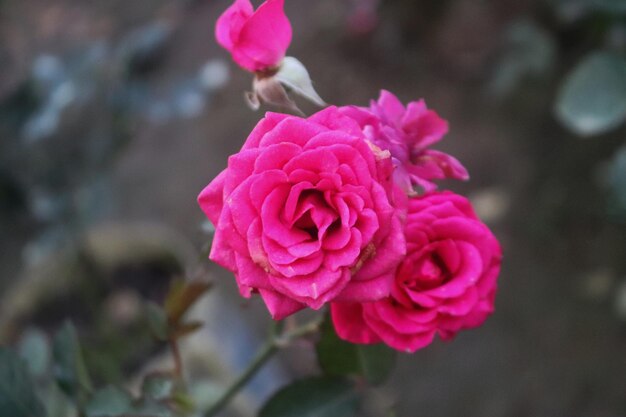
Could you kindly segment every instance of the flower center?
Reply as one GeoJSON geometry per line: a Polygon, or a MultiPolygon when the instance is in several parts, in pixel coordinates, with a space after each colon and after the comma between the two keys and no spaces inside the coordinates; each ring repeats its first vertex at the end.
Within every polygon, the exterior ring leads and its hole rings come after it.
{"type": "Polygon", "coordinates": [[[312,219],[310,211],[306,211],[294,224],[295,227],[300,229],[306,232],[310,235],[311,239],[318,240],[318,232],[319,232],[318,228],[312,219]]]}
{"type": "Polygon", "coordinates": [[[338,216],[334,209],[326,203],[323,193],[317,190],[305,190],[299,195],[296,211],[295,220],[292,226],[307,233],[312,240],[319,240],[334,228],[338,227],[338,216]]]}
{"type": "Polygon", "coordinates": [[[410,282],[406,284],[410,288],[423,291],[432,289],[440,286],[446,283],[450,278],[449,272],[445,264],[437,252],[432,252],[417,262],[414,268],[414,275],[410,282]]]}

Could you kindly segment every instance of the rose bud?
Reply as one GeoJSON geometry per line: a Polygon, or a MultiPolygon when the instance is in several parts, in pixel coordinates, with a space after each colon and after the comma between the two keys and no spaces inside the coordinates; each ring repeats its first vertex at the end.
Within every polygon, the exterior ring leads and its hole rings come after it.
{"type": "Polygon", "coordinates": [[[284,0],[267,0],[255,12],[249,0],[236,0],[218,19],[215,32],[218,43],[232,54],[233,60],[243,68],[251,72],[265,71],[277,68],[284,57],[292,37],[292,30],[290,22],[284,12],[284,0]]]}
{"type": "Polygon", "coordinates": [[[284,57],[292,39],[292,27],[284,11],[284,0],[267,0],[255,12],[249,0],[236,0],[218,19],[215,32],[218,43],[231,53],[233,60],[244,69],[255,74],[253,85],[253,91],[246,94],[247,103],[255,110],[259,108],[261,102],[288,110],[294,113],[302,113],[288,95],[284,87],[320,106],[326,105],[314,89],[308,72],[302,63],[293,57],[284,57]]]}

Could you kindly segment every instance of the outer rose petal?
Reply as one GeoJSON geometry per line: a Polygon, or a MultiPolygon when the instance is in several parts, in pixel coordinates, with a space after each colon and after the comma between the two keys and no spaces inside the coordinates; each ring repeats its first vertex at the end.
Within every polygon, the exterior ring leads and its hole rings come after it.
{"type": "Polygon", "coordinates": [[[464,166],[455,158],[445,153],[433,150],[425,150],[418,155],[414,160],[415,164],[407,168],[411,178],[427,191],[432,191],[436,189],[436,185],[429,180],[440,179],[450,178],[464,181],[469,179],[469,174],[464,166]]]}
{"type": "Polygon", "coordinates": [[[220,17],[217,22],[215,32],[218,43],[230,52],[235,62],[248,71],[255,72],[278,66],[284,57],[291,41],[292,33],[291,25],[284,11],[284,0],[268,0],[259,7],[255,13],[249,0],[236,0],[220,17]]]}
{"type": "Polygon", "coordinates": [[[402,129],[408,137],[409,143],[417,149],[423,149],[439,141],[448,131],[448,122],[439,117],[437,113],[432,110],[427,109],[424,99],[416,102],[409,103],[407,110],[402,119],[402,129]]]}
{"type": "Polygon", "coordinates": [[[253,13],[253,7],[249,0],[236,0],[218,19],[215,30],[216,38],[219,44],[230,52],[232,52],[232,50],[239,37],[239,34],[245,23],[253,13]]]}
{"type": "Polygon", "coordinates": [[[363,318],[362,304],[358,303],[333,303],[331,306],[331,315],[335,330],[340,338],[353,343],[366,344],[371,344],[381,342],[381,338],[368,327],[363,318]]]}
{"type": "Polygon", "coordinates": [[[365,321],[368,325],[386,344],[395,349],[410,353],[425,347],[432,342],[437,331],[433,324],[427,319],[431,316],[426,313],[426,321],[420,318],[416,319],[412,317],[416,312],[410,312],[404,317],[402,308],[398,309],[384,301],[363,306],[365,311],[364,317],[365,321]]]}
{"type": "Polygon", "coordinates": [[[304,308],[306,306],[276,292],[270,290],[260,289],[259,292],[269,310],[271,315],[274,320],[280,320],[304,308]]]}
{"type": "Polygon", "coordinates": [[[244,150],[258,148],[261,141],[267,133],[272,131],[278,124],[284,120],[289,118],[289,115],[285,114],[271,112],[267,112],[263,118],[258,122],[246,140],[242,147],[242,151],[244,150]]]}
{"type": "Polygon", "coordinates": [[[284,0],[266,0],[243,25],[236,41],[230,50],[235,61],[245,69],[254,72],[277,66],[284,57],[291,41],[292,35],[292,30],[290,22],[284,12],[284,0]]]}
{"type": "Polygon", "coordinates": [[[372,103],[372,107],[377,109],[376,113],[378,113],[386,119],[385,122],[388,124],[399,126],[403,116],[406,110],[404,106],[396,96],[387,90],[381,90],[380,96],[377,102],[372,103]]]}
{"type": "Polygon", "coordinates": [[[458,160],[442,152],[428,150],[429,146],[439,141],[448,132],[448,123],[435,112],[427,108],[423,100],[411,102],[406,107],[390,92],[382,90],[378,101],[372,101],[369,108],[349,106],[339,108],[340,112],[357,123],[365,136],[381,150],[390,152],[394,168],[393,181],[410,196],[416,196],[415,185],[427,192],[437,189],[432,179],[451,178],[465,180],[469,177],[465,169],[458,160]]]}
{"type": "Polygon", "coordinates": [[[198,197],[198,203],[205,214],[213,224],[217,223],[223,208],[223,193],[226,171],[222,171],[210,184],[205,187],[198,197]]]}

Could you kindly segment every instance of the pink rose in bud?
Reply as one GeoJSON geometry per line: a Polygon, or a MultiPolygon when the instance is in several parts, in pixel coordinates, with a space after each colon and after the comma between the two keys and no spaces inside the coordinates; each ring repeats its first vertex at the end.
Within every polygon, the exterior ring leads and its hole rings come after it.
{"type": "Polygon", "coordinates": [[[406,253],[403,224],[406,213],[406,196],[390,179],[393,168],[389,156],[375,151],[365,139],[358,125],[331,106],[308,119],[269,112],[254,129],[240,151],[229,158],[228,167],[201,192],[198,199],[200,206],[216,228],[210,258],[233,272],[242,295],[248,297],[255,292],[260,293],[274,319],[280,319],[306,306],[316,309],[333,300],[362,302],[380,299],[390,294],[396,268],[406,253]]]}
{"type": "Polygon", "coordinates": [[[423,100],[409,103],[406,107],[390,92],[383,90],[378,101],[372,101],[369,108],[353,106],[341,107],[342,112],[358,122],[369,140],[382,149],[390,151],[396,168],[394,179],[408,194],[415,194],[414,186],[422,187],[426,193],[437,188],[431,180],[449,178],[467,180],[469,176],[467,171],[456,158],[442,152],[429,149],[430,146],[440,141],[448,131],[448,124],[433,111],[428,109],[423,100]]]}
{"type": "Polygon", "coordinates": [[[430,344],[437,333],[444,340],[450,339],[460,330],[479,326],[493,312],[496,283],[501,263],[501,249],[497,240],[491,232],[476,216],[468,200],[450,192],[431,193],[410,200],[405,232],[407,243],[407,256],[397,269],[391,296],[383,300],[369,303],[331,303],[332,319],[337,333],[341,338],[354,343],[366,344],[383,342],[398,350],[413,352],[430,344]]]}
{"type": "Polygon", "coordinates": [[[218,19],[216,27],[216,37],[219,44],[230,52],[235,62],[248,71],[257,72],[276,68],[284,57],[291,41],[292,33],[291,25],[284,11],[284,0],[267,0],[255,12],[249,0],[236,0],[218,19]]]}

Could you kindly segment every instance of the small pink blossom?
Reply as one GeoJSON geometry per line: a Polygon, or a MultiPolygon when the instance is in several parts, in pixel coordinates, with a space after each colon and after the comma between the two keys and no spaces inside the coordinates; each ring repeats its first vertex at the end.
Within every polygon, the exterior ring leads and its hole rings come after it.
{"type": "Polygon", "coordinates": [[[501,249],[497,240],[491,232],[476,216],[468,200],[450,192],[436,192],[410,200],[405,232],[407,243],[407,255],[396,271],[391,296],[383,300],[367,303],[331,303],[331,309],[333,322],[338,335],[349,342],[366,344],[383,342],[398,350],[413,352],[430,344],[437,333],[444,340],[450,339],[460,330],[479,326],[493,312],[497,278],[500,270],[501,260],[501,249]]]}
{"type": "Polygon", "coordinates": [[[218,19],[215,32],[218,43],[230,52],[235,62],[245,69],[252,72],[258,72],[275,69],[284,58],[292,37],[292,30],[290,22],[284,12],[284,0],[267,0],[255,12],[249,0],[236,0],[218,19]]]}
{"type": "Polygon", "coordinates": [[[406,213],[406,196],[391,180],[392,167],[390,157],[374,153],[354,120],[341,114],[336,107],[330,107],[306,119],[282,114],[268,113],[253,130],[239,153],[230,156],[227,167],[200,194],[198,200],[201,207],[216,227],[210,258],[233,272],[242,295],[249,298],[254,291],[260,293],[274,319],[280,319],[306,306],[316,309],[333,300],[364,302],[381,299],[390,294],[396,268],[406,253],[403,224],[406,213]]]}
{"type": "Polygon", "coordinates": [[[393,179],[411,195],[415,194],[414,187],[419,186],[427,192],[437,188],[431,180],[449,178],[467,180],[469,176],[467,171],[457,159],[442,152],[429,149],[430,146],[440,141],[448,131],[448,123],[437,115],[433,110],[429,110],[423,100],[412,102],[405,107],[392,93],[382,90],[378,101],[372,101],[369,108],[353,106],[342,107],[341,111],[358,122],[368,139],[382,149],[390,151],[396,168],[393,179]]]}

